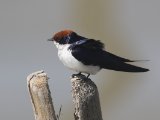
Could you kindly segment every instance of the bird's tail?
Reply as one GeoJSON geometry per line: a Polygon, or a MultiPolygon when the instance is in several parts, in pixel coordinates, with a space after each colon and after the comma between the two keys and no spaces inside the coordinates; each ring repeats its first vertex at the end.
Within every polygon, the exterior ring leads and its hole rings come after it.
{"type": "Polygon", "coordinates": [[[151,60],[131,60],[129,61],[125,61],[128,62],[147,62],[151,60]]]}
{"type": "Polygon", "coordinates": [[[144,68],[129,64],[129,62],[140,62],[149,61],[147,60],[131,60],[121,57],[118,56],[108,52],[104,51],[102,51],[101,55],[100,53],[101,57],[100,55],[99,58],[103,58],[104,59],[100,59],[99,62],[99,63],[102,68],[114,70],[118,71],[131,72],[146,72],[150,70],[145,68],[144,68]]]}
{"type": "Polygon", "coordinates": [[[136,66],[123,62],[117,62],[119,63],[115,62],[115,65],[113,62],[113,64],[108,66],[108,65],[104,67],[107,69],[116,70],[117,71],[130,72],[146,72],[150,70],[148,69],[136,66]]]}

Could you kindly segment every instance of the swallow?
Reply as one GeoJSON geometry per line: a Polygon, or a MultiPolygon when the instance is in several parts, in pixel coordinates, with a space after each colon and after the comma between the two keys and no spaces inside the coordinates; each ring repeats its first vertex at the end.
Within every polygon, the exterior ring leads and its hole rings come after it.
{"type": "Polygon", "coordinates": [[[93,75],[95,74],[102,69],[106,69],[118,71],[127,72],[146,72],[150,70],[148,69],[129,64],[127,63],[131,62],[135,62],[139,60],[130,60],[113,54],[105,50],[105,46],[104,45],[101,41],[87,38],[79,35],[75,32],[71,30],[62,30],[62,31],[55,33],[51,39],[48,39],[48,41],[53,41],[58,50],[58,56],[61,62],[67,67],[77,72],[78,72],[78,74],[84,73],[88,74],[87,77],[88,78],[92,73],[93,75]]]}

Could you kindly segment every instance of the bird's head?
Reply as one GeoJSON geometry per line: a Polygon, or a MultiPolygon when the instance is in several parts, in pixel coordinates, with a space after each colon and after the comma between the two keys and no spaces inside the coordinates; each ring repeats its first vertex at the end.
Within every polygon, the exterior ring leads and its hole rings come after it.
{"type": "Polygon", "coordinates": [[[62,30],[62,31],[55,33],[51,39],[48,39],[48,41],[52,41],[59,44],[69,44],[71,37],[72,34],[74,34],[76,33],[71,30],[62,30]]]}
{"type": "Polygon", "coordinates": [[[52,41],[56,44],[62,45],[67,44],[71,44],[75,42],[80,40],[81,39],[85,37],[82,37],[76,34],[74,31],[70,30],[62,30],[62,31],[55,33],[51,39],[48,39],[48,41],[52,41]]]}

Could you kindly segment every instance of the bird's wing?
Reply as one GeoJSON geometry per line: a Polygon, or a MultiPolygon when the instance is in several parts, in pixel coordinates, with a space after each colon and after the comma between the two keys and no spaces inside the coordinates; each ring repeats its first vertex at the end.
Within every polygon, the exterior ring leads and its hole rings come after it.
{"type": "MultiPolygon", "coordinates": [[[[90,50],[88,51],[95,51],[99,50],[97,51],[101,50],[100,51],[104,49],[104,44],[97,40],[91,39],[82,39],[84,40],[80,40],[74,43],[69,47],[73,49],[79,48],[77,49],[85,49],[86,51],[90,50]]],[[[108,58],[109,57],[115,60],[123,62],[134,62],[138,60],[131,60],[121,57],[118,56],[113,54],[106,51],[105,52],[105,56],[108,58]]]]}
{"type": "Polygon", "coordinates": [[[102,42],[93,40],[92,41],[88,40],[81,40],[71,46],[72,54],[73,56],[84,64],[87,65],[91,65],[100,66],[102,68],[115,70],[119,71],[134,72],[144,72],[149,70],[144,68],[133,66],[124,62],[133,62],[133,61],[120,57],[108,52],[103,50],[104,46],[102,42]]]}
{"type": "Polygon", "coordinates": [[[100,56],[101,52],[102,50],[103,52],[104,44],[99,41],[88,39],[85,39],[78,41],[72,44],[69,48],[69,50],[70,48],[73,56],[84,64],[87,65],[99,65],[96,63],[99,63],[98,56],[100,56]]]}

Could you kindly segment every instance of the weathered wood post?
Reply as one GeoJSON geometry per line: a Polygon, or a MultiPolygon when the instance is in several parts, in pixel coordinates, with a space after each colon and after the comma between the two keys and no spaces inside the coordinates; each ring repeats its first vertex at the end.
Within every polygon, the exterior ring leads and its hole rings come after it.
{"type": "MultiPolygon", "coordinates": [[[[75,108],[74,116],[75,120],[102,120],[102,116],[100,104],[98,91],[96,85],[91,80],[83,75],[73,75],[75,76],[71,78],[72,92],[73,101],[75,108]]],[[[48,78],[46,73],[43,72],[45,71],[39,71],[31,74],[27,77],[27,82],[28,90],[30,95],[34,113],[35,117],[35,120],[57,120],[57,118],[54,109],[50,92],[48,84],[48,78]]]]}
{"type": "Polygon", "coordinates": [[[36,120],[57,120],[54,109],[51,96],[48,84],[48,78],[46,72],[45,74],[43,70],[41,71],[35,72],[31,74],[27,77],[27,82],[28,90],[30,95],[33,108],[35,119],[36,120]]]}
{"type": "Polygon", "coordinates": [[[75,76],[71,78],[72,91],[72,95],[75,108],[75,112],[74,114],[75,120],[102,120],[102,116],[100,104],[99,98],[99,94],[96,85],[91,80],[83,75],[72,75],[75,76]]]}

